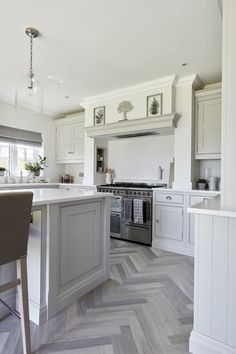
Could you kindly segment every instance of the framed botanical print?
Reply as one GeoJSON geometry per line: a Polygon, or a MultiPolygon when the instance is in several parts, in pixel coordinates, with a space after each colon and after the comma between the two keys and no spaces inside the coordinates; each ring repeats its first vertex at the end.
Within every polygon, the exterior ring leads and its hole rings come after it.
{"type": "Polygon", "coordinates": [[[159,94],[151,95],[147,97],[147,117],[157,116],[162,114],[162,93],[159,94]]]}
{"type": "Polygon", "coordinates": [[[98,107],[94,108],[94,125],[100,125],[105,124],[105,106],[100,106],[102,107],[98,107]]]}

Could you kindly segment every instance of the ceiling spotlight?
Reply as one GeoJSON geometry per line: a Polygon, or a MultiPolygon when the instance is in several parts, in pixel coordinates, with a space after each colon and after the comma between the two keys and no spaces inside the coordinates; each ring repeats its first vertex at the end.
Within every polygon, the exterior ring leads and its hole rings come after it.
{"type": "Polygon", "coordinates": [[[182,63],[182,67],[185,67],[189,65],[189,63],[185,62],[187,63],[182,63]]]}
{"type": "Polygon", "coordinates": [[[25,110],[28,108],[32,109],[36,111],[43,111],[43,92],[42,87],[40,83],[35,76],[33,69],[33,39],[39,37],[39,31],[33,27],[29,27],[25,29],[25,33],[30,39],[30,62],[28,74],[21,80],[17,84],[15,95],[15,106],[17,109],[22,108],[25,110]]]}
{"type": "Polygon", "coordinates": [[[65,98],[65,99],[69,99],[71,97],[66,95],[65,98]]]}

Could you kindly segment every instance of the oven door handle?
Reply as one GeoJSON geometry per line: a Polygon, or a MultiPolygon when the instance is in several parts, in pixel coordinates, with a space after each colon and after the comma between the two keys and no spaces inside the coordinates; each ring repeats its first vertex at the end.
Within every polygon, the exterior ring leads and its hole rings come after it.
{"type": "Polygon", "coordinates": [[[110,215],[115,216],[121,217],[121,213],[110,212],[110,215]]]}
{"type": "Polygon", "coordinates": [[[145,227],[135,226],[128,224],[124,224],[124,226],[132,228],[139,230],[140,230],[144,231],[142,230],[147,230],[149,229],[145,227]]]}

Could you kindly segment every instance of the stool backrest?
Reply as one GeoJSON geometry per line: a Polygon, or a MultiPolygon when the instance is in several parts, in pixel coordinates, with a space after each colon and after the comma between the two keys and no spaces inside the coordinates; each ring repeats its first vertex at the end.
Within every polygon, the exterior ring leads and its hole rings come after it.
{"type": "Polygon", "coordinates": [[[0,265],[19,259],[27,254],[27,246],[28,242],[29,228],[31,217],[31,213],[33,193],[31,192],[0,192],[0,265]]]}

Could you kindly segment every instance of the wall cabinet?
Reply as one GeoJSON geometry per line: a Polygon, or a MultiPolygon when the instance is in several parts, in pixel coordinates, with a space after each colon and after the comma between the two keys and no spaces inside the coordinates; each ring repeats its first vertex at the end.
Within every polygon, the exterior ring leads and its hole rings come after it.
{"type": "Polygon", "coordinates": [[[68,118],[62,119],[55,121],[56,125],[56,140],[57,142],[56,155],[57,153],[56,160],[59,163],[84,163],[84,120],[82,116],[78,117],[68,118]]]}
{"type": "Polygon", "coordinates": [[[195,92],[195,114],[196,126],[195,142],[196,140],[195,149],[195,155],[196,159],[215,159],[220,158],[221,154],[221,89],[217,84],[216,88],[214,84],[214,89],[203,90],[195,92]]]}

